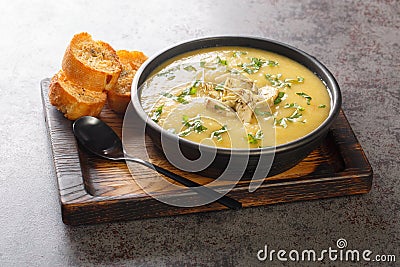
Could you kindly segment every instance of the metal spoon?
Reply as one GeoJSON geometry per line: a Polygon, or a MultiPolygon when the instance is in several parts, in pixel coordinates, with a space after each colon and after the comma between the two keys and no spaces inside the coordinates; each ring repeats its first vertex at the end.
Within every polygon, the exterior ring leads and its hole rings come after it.
{"type": "Polygon", "coordinates": [[[123,160],[135,162],[152,169],[168,177],[200,194],[208,197],[211,199],[216,199],[217,202],[231,209],[239,209],[243,206],[241,203],[216,191],[185,178],[144,160],[128,156],[124,154],[123,146],[121,140],[115,132],[104,122],[94,117],[89,116],[85,116],[76,120],[73,124],[73,133],[80,143],[82,145],[88,150],[97,156],[116,161],[123,160]]]}

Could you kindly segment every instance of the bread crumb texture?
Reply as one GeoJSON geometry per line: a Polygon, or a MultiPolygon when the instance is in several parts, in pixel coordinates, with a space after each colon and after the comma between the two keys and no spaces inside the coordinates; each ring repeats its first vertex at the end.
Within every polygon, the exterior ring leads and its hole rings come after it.
{"type": "Polygon", "coordinates": [[[133,78],[139,68],[148,57],[141,52],[124,50],[115,51],[108,43],[99,40],[95,42],[90,34],[83,32],[74,35],[65,52],[62,63],[62,69],[56,74],[52,78],[49,89],[49,95],[50,103],[65,115],[66,118],[73,120],[85,115],[98,116],[103,108],[108,96],[108,103],[111,109],[118,113],[124,113],[130,100],[130,94],[133,78]]]}

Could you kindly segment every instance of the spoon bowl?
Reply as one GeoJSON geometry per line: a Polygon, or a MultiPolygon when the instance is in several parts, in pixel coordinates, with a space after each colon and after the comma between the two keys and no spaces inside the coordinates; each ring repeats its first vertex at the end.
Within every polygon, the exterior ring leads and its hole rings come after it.
{"type": "Polygon", "coordinates": [[[75,121],[73,125],[73,130],[74,134],[81,144],[87,149],[94,154],[98,156],[112,160],[124,160],[124,155],[123,146],[120,138],[107,124],[100,120],[94,117],[89,116],[85,116],[75,121]]]}
{"type": "Polygon", "coordinates": [[[125,160],[135,162],[152,169],[191,189],[201,195],[211,199],[216,199],[216,201],[225,206],[232,209],[238,209],[242,207],[241,203],[214,190],[171,172],[165,169],[144,160],[126,155],[124,151],[122,142],[118,135],[106,123],[95,117],[89,116],[85,116],[76,120],[73,124],[73,132],[80,144],[92,153],[100,157],[111,160],[125,160]]]}

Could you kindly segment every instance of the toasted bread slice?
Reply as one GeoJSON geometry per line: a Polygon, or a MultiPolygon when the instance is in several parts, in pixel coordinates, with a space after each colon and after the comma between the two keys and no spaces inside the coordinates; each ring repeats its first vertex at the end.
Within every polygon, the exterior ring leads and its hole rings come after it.
{"type": "Polygon", "coordinates": [[[137,71],[139,68],[148,58],[143,52],[139,51],[132,51],[122,50],[118,50],[117,53],[121,63],[124,64],[130,64],[133,70],[137,71]]]}
{"type": "Polygon", "coordinates": [[[89,33],[83,32],[84,33],[75,34],[67,48],[62,61],[62,68],[67,78],[74,83],[78,84],[88,90],[97,91],[109,90],[115,86],[121,71],[121,64],[115,51],[110,45],[102,41],[94,41],[89,33]]]}
{"type": "Polygon", "coordinates": [[[78,85],[67,79],[64,72],[61,70],[53,76],[49,88],[49,95],[50,103],[63,113],[64,113],[65,117],[71,120],[74,120],[82,116],[98,116],[100,113],[106,101],[107,94],[104,92],[99,92],[88,90],[79,85],[78,85]]]}
{"type": "Polygon", "coordinates": [[[118,56],[122,65],[122,70],[115,86],[107,92],[108,98],[108,106],[117,113],[124,113],[130,101],[131,97],[131,89],[132,81],[137,70],[140,66],[147,58],[143,53],[138,51],[134,51],[118,50],[117,53],[118,56]]]}

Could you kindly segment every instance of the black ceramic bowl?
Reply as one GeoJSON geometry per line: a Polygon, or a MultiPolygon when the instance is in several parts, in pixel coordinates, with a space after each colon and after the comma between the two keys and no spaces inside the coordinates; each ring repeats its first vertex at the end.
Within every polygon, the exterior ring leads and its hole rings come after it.
{"type": "MultiPolygon", "coordinates": [[[[259,162],[260,156],[274,156],[273,162],[268,177],[282,172],[294,166],[303,159],[313,150],[319,146],[326,136],[330,127],[340,111],[341,105],[341,94],[340,89],[335,79],[328,69],[312,56],[298,49],[283,43],[261,38],[237,36],[217,36],[197,39],[178,44],[162,51],[151,57],[141,66],[136,75],[132,85],[132,90],[139,90],[137,94],[132,94],[132,101],[135,112],[139,115],[140,119],[146,122],[146,132],[157,147],[161,148],[161,133],[163,133],[163,149],[166,149],[169,138],[177,138],[149,119],[141,105],[141,86],[155,69],[166,61],[183,53],[204,48],[224,46],[235,46],[256,48],[280,54],[300,63],[318,76],[325,82],[331,97],[331,109],[328,117],[317,129],[305,136],[297,140],[271,148],[262,148],[250,150],[218,148],[217,153],[211,164],[200,172],[203,175],[210,177],[218,177],[225,169],[229,161],[233,155],[241,157],[248,162],[244,175],[240,174],[242,179],[251,178],[259,162]]],[[[192,160],[197,159],[200,155],[200,148],[202,145],[179,137],[179,144],[181,151],[185,157],[192,160]]],[[[208,153],[209,148],[202,146],[202,153],[208,153]]]]}

